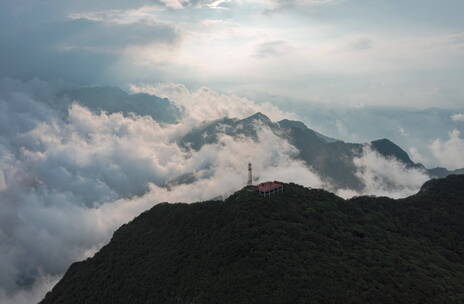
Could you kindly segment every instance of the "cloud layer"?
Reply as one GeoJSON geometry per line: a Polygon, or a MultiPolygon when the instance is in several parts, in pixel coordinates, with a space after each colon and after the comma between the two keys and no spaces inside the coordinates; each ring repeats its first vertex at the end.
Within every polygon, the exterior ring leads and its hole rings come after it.
{"type": "MultiPolygon", "coordinates": [[[[44,79],[83,83],[104,82],[109,68],[117,63],[129,49],[139,46],[176,45],[180,39],[180,34],[173,25],[142,17],[129,19],[119,20],[116,8],[120,7],[124,12],[126,8],[144,1],[137,1],[131,4],[127,1],[102,1],[99,6],[106,9],[113,8],[105,13],[92,12],[87,14],[86,10],[95,10],[95,5],[89,1],[70,4],[69,1],[40,1],[34,0],[26,3],[22,1],[4,3],[0,15],[0,37],[3,46],[0,51],[0,77],[17,77],[27,79],[37,77],[44,79]]],[[[132,13],[137,16],[137,11],[132,13]]]]}
{"type": "Polygon", "coordinates": [[[433,106],[439,104],[451,107],[459,106],[464,95],[460,80],[463,76],[462,17],[456,13],[463,10],[462,0],[446,0],[444,5],[433,1],[413,0],[406,2],[365,3],[359,0],[162,0],[70,1],[44,0],[5,1],[0,12],[0,76],[28,79],[35,77],[69,83],[126,85],[130,82],[180,82],[196,88],[203,85],[215,89],[241,95],[245,92],[328,103],[349,104],[433,106]]]}
{"type": "MultiPolygon", "coordinates": [[[[44,293],[41,287],[49,287],[44,282],[61,275],[72,262],[84,258],[105,243],[117,227],[158,202],[175,201],[192,202],[230,194],[243,186],[246,179],[246,163],[253,160],[257,178],[268,178],[278,172],[280,178],[297,182],[305,182],[315,186],[322,186],[321,180],[294,157],[299,152],[268,130],[258,127],[259,143],[245,138],[234,139],[224,135],[217,144],[207,145],[195,154],[181,150],[176,141],[192,127],[201,123],[206,117],[215,118],[226,115],[244,116],[266,108],[240,98],[221,95],[206,89],[193,93],[177,86],[188,96],[178,95],[178,104],[184,106],[185,122],[162,126],[147,116],[95,113],[77,103],[70,107],[66,119],[44,102],[49,98],[55,98],[48,84],[38,81],[24,83],[7,79],[1,82],[0,109],[0,195],[2,206],[0,213],[0,301],[26,302],[27,294],[33,297],[44,293]]],[[[269,113],[278,116],[285,115],[270,106],[269,113]]]]}
{"type": "MultiPolygon", "coordinates": [[[[283,112],[271,104],[257,103],[248,99],[218,93],[205,87],[192,91],[183,86],[174,84],[135,85],[130,88],[135,92],[146,92],[170,98],[183,112],[183,119],[177,124],[160,125],[149,116],[117,113],[95,113],[76,102],[69,108],[66,116],[48,105],[58,103],[49,101],[57,96],[55,87],[38,80],[24,82],[5,78],[0,83],[0,218],[0,302],[17,304],[35,301],[58,279],[71,263],[91,255],[106,242],[117,227],[159,202],[190,202],[224,197],[243,187],[247,178],[247,162],[253,162],[256,181],[275,180],[298,183],[307,186],[334,189],[296,158],[299,152],[286,141],[259,124],[255,125],[259,141],[241,137],[220,136],[218,143],[203,146],[199,151],[186,151],[177,145],[178,140],[193,128],[201,125],[206,120],[218,119],[225,116],[243,118],[260,111],[273,119],[296,118],[294,114],[283,112]]],[[[366,147],[362,156],[354,160],[358,176],[365,184],[365,190],[358,194],[348,189],[338,190],[339,194],[345,197],[362,194],[371,194],[401,197],[414,193],[428,177],[422,171],[408,168],[392,159],[385,159],[366,147]]],[[[435,141],[433,148],[456,166],[460,164],[458,151],[462,151],[459,132],[454,131],[447,142],[435,141]]]]}
{"type": "Polygon", "coordinates": [[[404,164],[395,159],[389,159],[385,158],[375,151],[368,145],[366,145],[361,156],[354,159],[354,163],[357,170],[356,174],[364,184],[364,188],[359,194],[348,189],[342,189],[338,191],[338,194],[345,197],[350,197],[356,195],[371,195],[386,196],[394,198],[402,198],[417,193],[418,189],[430,178],[423,169],[409,168],[404,164]]]}
{"type": "Polygon", "coordinates": [[[436,139],[431,143],[430,148],[436,158],[441,166],[451,169],[459,169],[464,167],[464,140],[461,136],[461,132],[456,129],[449,132],[449,139],[445,140],[436,139]]]}

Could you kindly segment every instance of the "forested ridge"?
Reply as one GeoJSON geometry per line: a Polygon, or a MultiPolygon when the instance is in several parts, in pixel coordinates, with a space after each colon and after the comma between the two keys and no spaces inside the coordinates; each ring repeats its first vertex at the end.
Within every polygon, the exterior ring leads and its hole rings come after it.
{"type": "Polygon", "coordinates": [[[285,191],[266,199],[244,188],[224,201],[210,201],[191,204],[159,204],[118,229],[109,244],[104,247],[92,258],[73,264],[62,279],[41,303],[45,304],[92,303],[370,303],[464,303],[464,175],[452,175],[442,179],[431,180],[424,185],[419,193],[405,199],[395,200],[384,197],[360,197],[344,200],[324,190],[310,189],[294,184],[285,184],[285,191]]]}

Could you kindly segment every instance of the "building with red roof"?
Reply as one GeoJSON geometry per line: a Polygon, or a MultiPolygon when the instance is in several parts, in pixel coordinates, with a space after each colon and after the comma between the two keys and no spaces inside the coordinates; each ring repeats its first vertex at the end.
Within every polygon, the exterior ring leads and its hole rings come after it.
{"type": "Polygon", "coordinates": [[[284,187],[283,183],[278,182],[276,181],[272,181],[274,182],[268,181],[270,182],[265,182],[258,184],[255,188],[258,192],[260,194],[264,196],[269,196],[274,193],[281,192],[283,192],[284,187]]]}
{"type": "Polygon", "coordinates": [[[283,192],[283,183],[275,181],[264,182],[257,185],[253,185],[253,183],[252,164],[248,162],[248,177],[247,188],[252,191],[254,190],[258,192],[260,194],[264,196],[269,196],[273,193],[279,192],[283,192]]]}

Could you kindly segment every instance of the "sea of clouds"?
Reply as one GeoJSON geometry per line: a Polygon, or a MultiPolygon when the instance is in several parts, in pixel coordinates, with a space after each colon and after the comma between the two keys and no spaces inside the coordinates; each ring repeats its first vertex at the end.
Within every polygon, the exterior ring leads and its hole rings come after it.
{"type": "MultiPolygon", "coordinates": [[[[34,303],[40,300],[72,263],[92,255],[109,240],[115,229],[156,204],[162,202],[191,202],[226,196],[243,187],[247,178],[247,162],[253,162],[257,181],[277,180],[333,190],[345,197],[362,194],[388,195],[394,197],[401,197],[415,193],[429,177],[420,169],[409,169],[397,161],[383,158],[366,146],[363,155],[356,159],[357,175],[365,184],[365,189],[360,193],[347,189],[335,189],[297,158],[298,152],[293,146],[260,124],[256,124],[259,141],[221,135],[217,143],[205,145],[198,151],[188,151],[178,146],[177,141],[194,128],[208,121],[225,117],[244,118],[261,111],[275,121],[285,118],[297,119],[298,115],[284,112],[270,104],[257,103],[248,99],[218,93],[206,88],[191,91],[182,85],[170,84],[131,86],[130,91],[148,93],[168,98],[182,110],[183,115],[179,123],[161,125],[148,116],[126,115],[115,113],[96,112],[75,102],[64,116],[46,102],[51,98],[56,98],[56,88],[41,80],[22,81],[3,79],[0,84],[0,302],[5,304],[34,303]],[[188,176],[189,183],[182,182],[188,176]]],[[[463,141],[456,132],[452,132],[448,141],[435,140],[432,147],[437,154],[453,153],[455,149],[462,150],[463,141]]],[[[463,165],[462,158],[454,160],[448,157],[450,167],[463,165]]]]}

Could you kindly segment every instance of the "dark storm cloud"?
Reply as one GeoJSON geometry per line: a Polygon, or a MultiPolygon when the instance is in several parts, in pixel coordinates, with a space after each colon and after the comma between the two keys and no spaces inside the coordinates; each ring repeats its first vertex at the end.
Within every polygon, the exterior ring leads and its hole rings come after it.
{"type": "MultiPolygon", "coordinates": [[[[77,12],[86,11],[89,1],[81,2],[79,7],[71,3],[68,7],[55,1],[49,1],[40,5],[35,1],[28,2],[20,1],[7,4],[2,8],[0,15],[0,39],[2,43],[0,50],[0,76],[27,78],[39,77],[45,79],[61,79],[67,81],[72,81],[90,83],[101,80],[101,76],[109,66],[118,60],[123,50],[128,47],[157,43],[168,44],[175,44],[180,38],[178,31],[172,26],[160,23],[143,21],[127,24],[114,23],[103,20],[71,19],[70,14],[77,12]]],[[[113,7],[127,8],[128,1],[116,1],[113,7]]],[[[108,1],[104,2],[95,6],[104,9],[109,5],[108,1]]],[[[141,0],[130,5],[142,4],[141,0]]]]}

